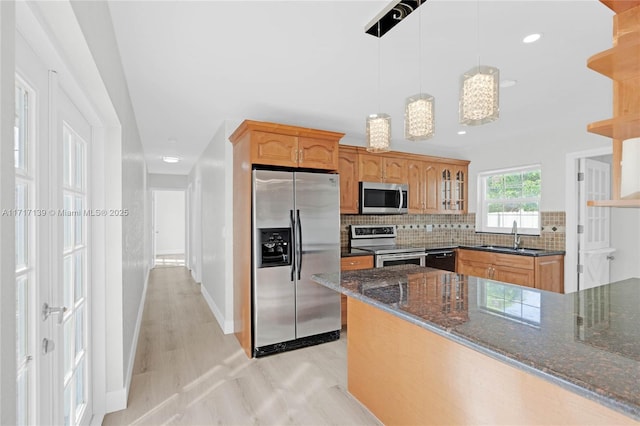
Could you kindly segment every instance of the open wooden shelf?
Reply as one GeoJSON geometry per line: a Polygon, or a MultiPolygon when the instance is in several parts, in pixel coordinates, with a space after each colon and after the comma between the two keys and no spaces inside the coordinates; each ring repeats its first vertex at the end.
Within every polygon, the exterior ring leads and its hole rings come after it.
{"type": "Polygon", "coordinates": [[[587,66],[593,70],[613,79],[617,81],[622,81],[640,76],[640,62],[637,57],[640,57],[640,38],[635,36],[633,37],[625,38],[625,41],[612,48],[591,56],[587,62],[587,66]]]}
{"type": "Polygon", "coordinates": [[[619,207],[640,208],[640,199],[633,199],[631,200],[592,200],[587,202],[587,206],[604,207],[619,207]]]}
{"type": "Polygon", "coordinates": [[[613,139],[612,190],[612,200],[592,200],[587,202],[587,206],[618,207],[631,207],[640,208],[640,191],[621,199],[622,179],[622,141],[640,136],[640,25],[640,0],[599,0],[617,14],[613,17],[614,31],[613,39],[614,47],[594,55],[588,59],[587,64],[589,68],[610,78],[614,81],[613,99],[613,118],[587,124],[587,131],[613,139]]]}
{"type": "Polygon", "coordinates": [[[601,2],[612,10],[617,13],[621,13],[627,10],[640,5],[640,0],[600,0],[601,2]]]}
{"type": "Polygon", "coordinates": [[[597,134],[614,139],[624,140],[640,136],[640,115],[634,115],[632,116],[623,116],[591,123],[587,127],[587,131],[591,133],[597,134]]]}

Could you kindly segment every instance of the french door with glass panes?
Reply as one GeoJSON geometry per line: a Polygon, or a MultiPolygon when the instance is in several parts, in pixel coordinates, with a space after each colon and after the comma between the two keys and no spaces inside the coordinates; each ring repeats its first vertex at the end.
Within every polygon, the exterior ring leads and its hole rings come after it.
{"type": "Polygon", "coordinates": [[[90,236],[87,221],[89,190],[87,163],[90,151],[91,127],[58,82],[57,73],[47,70],[18,34],[17,39],[14,142],[15,160],[15,208],[11,214],[15,215],[16,278],[17,404],[17,424],[62,424],[67,425],[88,424],[92,414],[91,395],[91,377],[90,318],[91,302],[88,281],[90,274],[90,236]]]}
{"type": "Polygon", "coordinates": [[[63,407],[64,425],[80,424],[86,408],[88,387],[87,386],[88,352],[86,334],[88,314],[87,291],[87,262],[88,256],[86,227],[87,193],[86,164],[87,142],[66,122],[62,122],[63,166],[63,209],[61,215],[63,219],[62,282],[63,303],[66,308],[62,326],[63,358],[63,372],[62,383],[64,395],[63,407]]]}
{"type": "Polygon", "coordinates": [[[36,390],[38,383],[35,372],[43,368],[36,370],[36,345],[38,321],[34,314],[36,310],[37,277],[35,245],[36,241],[35,224],[36,217],[28,212],[35,209],[35,186],[33,153],[34,139],[35,98],[33,89],[22,79],[17,77],[15,87],[14,155],[15,177],[15,208],[12,214],[15,218],[16,334],[16,358],[17,374],[16,393],[17,405],[16,418],[17,424],[33,424],[36,420],[36,390]]]}

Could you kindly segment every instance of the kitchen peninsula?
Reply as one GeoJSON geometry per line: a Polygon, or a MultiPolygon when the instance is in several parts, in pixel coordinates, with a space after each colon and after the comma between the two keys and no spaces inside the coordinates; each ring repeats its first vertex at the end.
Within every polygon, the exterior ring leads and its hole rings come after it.
{"type": "Polygon", "coordinates": [[[314,276],[314,281],[348,296],[348,390],[386,424],[639,424],[640,414],[640,279],[632,279],[566,295],[423,267],[404,265],[314,276]]]}

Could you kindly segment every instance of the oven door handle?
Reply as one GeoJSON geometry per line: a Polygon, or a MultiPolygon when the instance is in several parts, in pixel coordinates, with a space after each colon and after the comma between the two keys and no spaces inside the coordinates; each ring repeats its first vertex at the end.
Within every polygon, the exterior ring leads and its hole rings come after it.
{"type": "Polygon", "coordinates": [[[428,252],[429,255],[433,256],[437,259],[442,259],[452,257],[454,256],[454,252],[452,251],[444,251],[440,252],[428,252]]]}
{"type": "Polygon", "coordinates": [[[429,253],[403,253],[399,254],[387,254],[379,255],[377,256],[383,260],[394,259],[402,258],[407,259],[409,259],[419,257],[427,257],[429,253]]]}

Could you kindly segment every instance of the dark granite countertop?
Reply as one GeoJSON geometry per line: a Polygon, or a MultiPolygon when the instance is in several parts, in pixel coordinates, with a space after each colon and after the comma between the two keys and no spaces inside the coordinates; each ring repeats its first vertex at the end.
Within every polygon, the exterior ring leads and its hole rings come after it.
{"type": "Polygon", "coordinates": [[[528,248],[513,249],[508,247],[496,246],[470,246],[462,245],[457,248],[473,250],[490,252],[502,254],[508,254],[524,256],[537,257],[557,255],[564,255],[566,251],[556,250],[551,250],[528,248]]]}
{"type": "Polygon", "coordinates": [[[452,250],[458,248],[458,244],[451,244],[433,243],[429,243],[431,244],[426,244],[425,247],[426,251],[437,250],[452,250]]]}
{"type": "MultiPolygon", "coordinates": [[[[515,250],[506,247],[494,246],[472,246],[452,244],[433,243],[422,245],[418,244],[417,247],[424,247],[427,252],[438,250],[452,250],[458,248],[482,251],[506,254],[512,254],[516,255],[536,257],[558,255],[564,255],[566,252],[559,250],[554,250],[534,249],[526,248],[515,250]]],[[[341,249],[341,257],[357,256],[371,254],[371,252],[354,248],[352,249],[346,248],[341,249]]]]}
{"type": "Polygon", "coordinates": [[[634,418],[640,421],[640,279],[635,278],[565,295],[439,270],[411,265],[403,265],[374,269],[328,274],[316,274],[311,279],[325,286],[379,308],[419,326],[531,373],[539,376],[634,418]]]}
{"type": "Polygon", "coordinates": [[[341,257],[366,256],[370,256],[374,255],[371,252],[355,248],[353,249],[342,249],[341,252],[341,257]]]}

